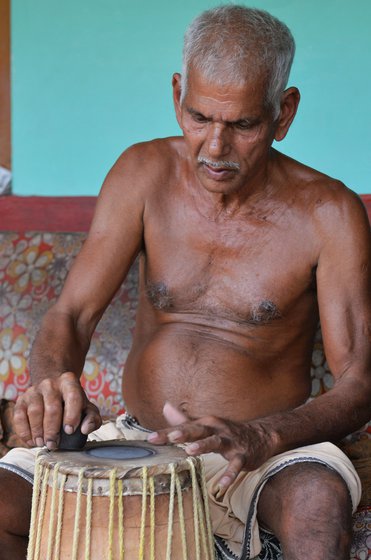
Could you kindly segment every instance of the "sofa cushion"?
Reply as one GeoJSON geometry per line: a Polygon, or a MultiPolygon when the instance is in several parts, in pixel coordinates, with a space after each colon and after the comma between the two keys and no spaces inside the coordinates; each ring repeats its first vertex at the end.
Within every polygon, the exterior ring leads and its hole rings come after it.
{"type": "MultiPolygon", "coordinates": [[[[0,234],[0,397],[14,400],[29,384],[29,374],[28,359],[33,341],[39,329],[42,317],[46,311],[57,299],[74,258],[79,251],[86,237],[83,233],[30,233],[19,234],[6,232],[0,234]]],[[[121,395],[121,383],[122,371],[131,343],[137,303],[137,292],[136,283],[138,266],[135,264],[99,323],[92,340],[91,347],[86,359],[82,381],[90,398],[97,404],[105,416],[123,411],[124,407],[121,395]]]]}

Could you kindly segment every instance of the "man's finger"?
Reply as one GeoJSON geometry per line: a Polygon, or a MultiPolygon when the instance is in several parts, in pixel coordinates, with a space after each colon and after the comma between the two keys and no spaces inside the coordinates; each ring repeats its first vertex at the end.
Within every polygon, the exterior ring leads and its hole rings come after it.
{"type": "Polygon", "coordinates": [[[220,479],[218,484],[219,488],[218,497],[223,495],[229,487],[235,480],[242,469],[245,463],[245,458],[243,455],[237,454],[230,461],[227,468],[220,479]]]}
{"type": "Polygon", "coordinates": [[[174,443],[185,441],[183,438],[182,425],[187,422],[189,422],[189,418],[182,412],[168,401],[166,401],[163,408],[163,414],[169,425],[177,429],[170,428],[151,433],[147,438],[149,442],[156,444],[165,444],[169,442],[174,443]]]}
{"type": "Polygon", "coordinates": [[[31,438],[37,447],[42,447],[44,444],[43,419],[44,413],[44,406],[43,399],[41,395],[37,393],[33,393],[30,397],[27,410],[28,418],[29,423],[31,431],[31,438]]]}
{"type": "Polygon", "coordinates": [[[222,453],[222,439],[218,434],[214,434],[201,440],[195,441],[186,445],[185,450],[189,455],[197,455],[211,452],[222,453]]]}
{"type": "Polygon", "coordinates": [[[148,441],[156,444],[177,443],[181,443],[194,442],[208,437],[214,434],[214,428],[206,425],[197,424],[196,422],[188,421],[186,423],[154,432],[147,437],[148,441]]]}
{"type": "Polygon", "coordinates": [[[86,401],[84,392],[79,381],[74,374],[68,372],[62,375],[64,378],[61,383],[61,392],[64,403],[63,424],[63,428],[66,434],[73,434],[81,422],[83,410],[84,410],[86,401]]]}
{"type": "Polygon", "coordinates": [[[102,420],[98,409],[93,403],[89,402],[85,408],[84,413],[84,417],[81,426],[81,433],[87,435],[97,429],[102,425],[102,420]]]}
{"type": "Polygon", "coordinates": [[[62,421],[63,411],[63,402],[60,394],[51,384],[44,392],[44,417],[43,421],[44,441],[49,450],[55,450],[58,446],[60,429],[62,421]]]}
{"type": "Polygon", "coordinates": [[[13,415],[15,430],[18,436],[30,447],[34,446],[35,444],[32,438],[31,430],[28,419],[27,410],[25,403],[19,398],[14,409],[14,417],[13,415]]]}
{"type": "Polygon", "coordinates": [[[158,445],[164,445],[168,443],[169,442],[166,429],[165,431],[152,432],[152,433],[148,435],[147,440],[149,442],[158,445]]]}
{"type": "Polygon", "coordinates": [[[190,419],[186,415],[173,405],[169,402],[165,402],[163,409],[163,413],[165,418],[170,426],[177,426],[184,423],[190,419]]]}

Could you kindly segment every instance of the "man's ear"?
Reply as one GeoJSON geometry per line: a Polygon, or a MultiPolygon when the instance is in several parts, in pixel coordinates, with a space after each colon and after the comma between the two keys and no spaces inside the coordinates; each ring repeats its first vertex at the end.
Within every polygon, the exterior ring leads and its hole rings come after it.
{"type": "Polygon", "coordinates": [[[281,97],[280,109],[280,113],[277,121],[275,135],[275,140],[280,141],[284,139],[295,117],[300,100],[300,94],[299,90],[295,87],[291,87],[284,91],[281,97]]]}
{"type": "Polygon", "coordinates": [[[180,127],[181,127],[181,106],[180,102],[181,92],[181,75],[178,73],[174,73],[172,78],[173,98],[174,106],[177,120],[180,127]]]}

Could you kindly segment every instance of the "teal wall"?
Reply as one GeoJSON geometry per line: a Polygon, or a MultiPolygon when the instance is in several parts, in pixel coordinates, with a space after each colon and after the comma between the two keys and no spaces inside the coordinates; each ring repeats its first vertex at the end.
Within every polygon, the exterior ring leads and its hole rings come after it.
{"type": "MultiPolygon", "coordinates": [[[[173,115],[171,97],[171,74],[181,69],[182,36],[186,26],[199,12],[221,2],[202,0],[145,0],[134,2],[126,0],[12,0],[12,117],[14,192],[20,195],[96,195],[107,171],[124,148],[137,141],[180,133],[173,115]]],[[[268,10],[286,22],[292,30],[297,43],[297,55],[290,82],[300,88],[302,95],[301,107],[288,137],[278,148],[287,154],[342,180],[359,193],[371,193],[371,145],[368,138],[371,127],[370,97],[371,93],[370,34],[371,0],[254,0],[251,5],[268,10]]]]}

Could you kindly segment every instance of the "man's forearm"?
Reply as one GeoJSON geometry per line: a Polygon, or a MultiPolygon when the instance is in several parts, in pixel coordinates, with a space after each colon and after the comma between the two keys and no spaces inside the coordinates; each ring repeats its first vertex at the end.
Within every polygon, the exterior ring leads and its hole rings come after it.
{"type": "Polygon", "coordinates": [[[340,380],[332,390],[294,409],[256,420],[269,433],[273,435],[272,439],[275,443],[275,454],[298,447],[326,441],[338,442],[347,435],[358,429],[371,418],[371,408],[370,383],[363,384],[354,379],[340,380]]]}
{"type": "Polygon", "coordinates": [[[45,316],[38,334],[33,345],[30,359],[31,379],[33,386],[46,378],[57,377],[65,372],[70,371],[80,376],[82,372],[86,355],[89,347],[90,339],[88,335],[83,330],[78,328],[72,317],[67,313],[60,312],[52,308],[45,316]]]}

